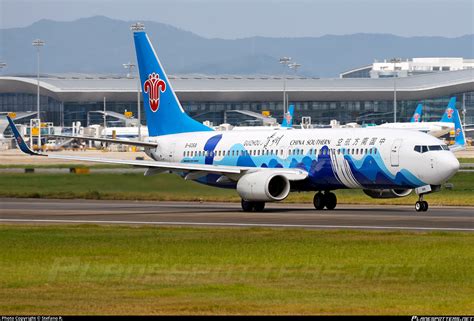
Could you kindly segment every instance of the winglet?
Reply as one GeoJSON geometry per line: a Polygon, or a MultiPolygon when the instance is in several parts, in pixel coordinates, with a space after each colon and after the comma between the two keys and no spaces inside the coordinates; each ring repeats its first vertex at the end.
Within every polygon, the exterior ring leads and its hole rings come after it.
{"type": "Polygon", "coordinates": [[[18,146],[23,153],[31,155],[39,155],[44,156],[31,150],[25,142],[23,138],[16,127],[12,119],[8,116],[7,115],[7,119],[11,128],[18,146]]]}
{"type": "Polygon", "coordinates": [[[450,145],[450,150],[453,151],[457,151],[462,150],[465,148],[466,142],[464,130],[463,128],[458,110],[455,110],[453,120],[455,128],[455,144],[451,146],[450,145]]]}
{"type": "Polygon", "coordinates": [[[291,128],[293,123],[294,106],[293,104],[289,106],[288,111],[285,115],[282,122],[281,127],[286,128],[291,128]]]}

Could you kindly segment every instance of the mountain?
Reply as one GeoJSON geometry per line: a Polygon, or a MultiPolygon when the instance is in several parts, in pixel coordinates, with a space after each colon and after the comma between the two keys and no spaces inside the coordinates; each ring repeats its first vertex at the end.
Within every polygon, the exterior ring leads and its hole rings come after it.
{"type": "MultiPolygon", "coordinates": [[[[157,22],[145,21],[146,30],[158,53],[163,64],[168,71],[175,74],[190,73],[219,74],[282,74],[283,68],[278,62],[279,57],[289,56],[303,65],[298,74],[315,77],[337,77],[340,72],[372,63],[376,59],[380,60],[392,57],[429,57],[442,56],[474,58],[474,34],[455,38],[433,37],[401,37],[389,34],[326,35],[321,37],[281,38],[255,37],[231,40],[205,38],[188,31],[157,22]]],[[[36,38],[42,38],[47,44],[41,50],[41,72],[48,73],[78,72],[83,73],[125,73],[122,64],[134,59],[134,52],[130,27],[133,22],[116,20],[101,16],[97,16],[68,22],[41,20],[27,27],[21,28],[0,29],[1,39],[0,56],[9,66],[3,73],[36,73],[36,55],[31,43],[36,38]]]]}

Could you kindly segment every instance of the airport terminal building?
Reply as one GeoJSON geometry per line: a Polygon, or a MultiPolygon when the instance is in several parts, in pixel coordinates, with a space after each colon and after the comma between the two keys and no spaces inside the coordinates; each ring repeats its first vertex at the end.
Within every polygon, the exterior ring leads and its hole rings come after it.
{"type": "MultiPolygon", "coordinates": [[[[434,121],[439,120],[451,96],[457,96],[457,109],[466,111],[465,118],[466,124],[474,124],[474,68],[464,70],[432,73],[400,78],[342,78],[326,79],[295,77],[286,77],[286,86],[290,104],[295,104],[295,120],[298,124],[302,116],[310,116],[313,124],[328,124],[333,118],[344,124],[349,122],[368,123],[380,123],[393,121],[393,108],[394,86],[396,87],[398,121],[408,121],[418,103],[424,103],[424,121],[434,121]]],[[[280,121],[283,115],[283,78],[275,76],[222,76],[180,75],[169,78],[184,108],[191,116],[200,121],[209,120],[215,125],[225,122],[234,124],[242,123],[246,116],[228,111],[234,110],[267,111],[280,121]]],[[[137,113],[137,79],[120,76],[74,74],[60,74],[58,75],[44,75],[40,78],[41,108],[41,117],[43,121],[53,122],[57,126],[71,126],[73,121],[81,121],[82,125],[102,123],[102,116],[93,112],[104,110],[104,100],[106,110],[123,114],[125,110],[137,113]]],[[[36,111],[36,102],[37,80],[35,75],[0,76],[0,112],[36,111]]],[[[145,124],[145,115],[142,110],[143,122],[145,124]]]]}

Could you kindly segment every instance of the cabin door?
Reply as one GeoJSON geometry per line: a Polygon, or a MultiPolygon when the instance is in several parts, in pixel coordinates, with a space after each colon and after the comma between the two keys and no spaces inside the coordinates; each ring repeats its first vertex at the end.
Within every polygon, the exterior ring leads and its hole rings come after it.
{"type": "Polygon", "coordinates": [[[393,143],[391,148],[391,152],[390,156],[391,160],[391,166],[396,167],[400,166],[399,165],[399,152],[402,141],[402,139],[396,139],[393,143]]]}

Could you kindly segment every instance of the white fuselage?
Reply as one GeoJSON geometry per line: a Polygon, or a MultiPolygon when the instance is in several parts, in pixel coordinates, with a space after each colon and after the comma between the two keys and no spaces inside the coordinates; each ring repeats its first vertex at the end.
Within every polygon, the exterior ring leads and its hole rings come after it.
{"type": "Polygon", "coordinates": [[[407,122],[405,123],[387,123],[372,127],[373,128],[383,128],[400,129],[420,131],[431,135],[435,137],[440,137],[445,135],[449,133],[454,130],[454,123],[444,122],[415,122],[411,123],[407,122]]]}
{"type": "Polygon", "coordinates": [[[318,180],[330,182],[342,188],[361,188],[380,187],[407,186],[440,185],[453,175],[459,169],[459,163],[455,157],[440,140],[424,133],[406,130],[366,128],[368,129],[311,129],[301,130],[293,129],[282,131],[256,131],[236,132],[232,131],[220,132],[199,132],[150,137],[149,140],[158,143],[157,150],[148,150],[149,155],[156,160],[185,163],[259,167],[303,168],[308,171],[310,177],[317,185],[318,180]],[[415,150],[415,146],[438,146],[422,153],[415,150]]]}

